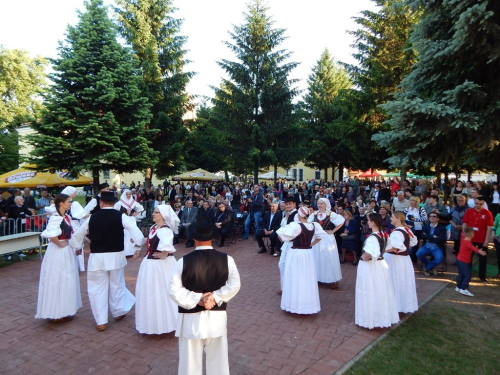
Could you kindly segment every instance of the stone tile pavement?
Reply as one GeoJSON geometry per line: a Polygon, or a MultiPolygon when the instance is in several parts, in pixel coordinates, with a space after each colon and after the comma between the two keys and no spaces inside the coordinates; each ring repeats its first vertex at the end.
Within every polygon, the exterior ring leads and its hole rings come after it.
{"type": "MultiPolygon", "coordinates": [[[[276,294],[279,282],[278,259],[267,254],[257,254],[258,244],[250,239],[221,249],[234,257],[241,276],[242,287],[239,293],[228,305],[228,325],[229,355],[231,374],[333,374],[387,330],[383,329],[367,330],[354,325],[354,300],[356,267],[347,262],[342,267],[343,277],[338,290],[332,290],[326,285],[320,285],[321,312],[312,316],[290,314],[280,310],[280,296],[276,294]]],[[[33,259],[0,268],[0,374],[105,374],[177,374],[177,341],[173,333],[162,335],[142,335],[135,330],[134,308],[123,321],[114,322],[111,318],[106,331],[96,331],[88,300],[85,273],[80,274],[83,305],[72,322],[56,323],[34,319],[41,259],[33,259]]],[[[430,278],[416,272],[419,303],[423,301],[455,274],[455,268],[449,264],[447,275],[430,278]]],[[[125,271],[127,287],[134,293],[140,260],[130,260],[125,271]]],[[[177,249],[176,259],[194,249],[186,249],[182,240],[177,249]]],[[[455,261],[449,248],[448,263],[455,261]]]]}

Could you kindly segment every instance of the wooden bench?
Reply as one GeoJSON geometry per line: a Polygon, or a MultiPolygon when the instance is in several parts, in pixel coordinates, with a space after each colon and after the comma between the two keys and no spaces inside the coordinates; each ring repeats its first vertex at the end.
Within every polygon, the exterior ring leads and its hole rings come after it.
{"type": "MultiPolygon", "coordinates": [[[[21,251],[40,247],[40,237],[41,232],[24,232],[11,235],[4,236],[0,236],[0,255],[12,254],[21,251]]],[[[19,258],[22,260],[22,257],[19,258]]]]}

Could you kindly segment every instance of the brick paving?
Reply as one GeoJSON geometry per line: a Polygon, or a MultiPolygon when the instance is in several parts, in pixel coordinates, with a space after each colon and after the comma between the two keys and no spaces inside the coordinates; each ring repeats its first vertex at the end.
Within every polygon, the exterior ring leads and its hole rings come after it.
{"type": "MultiPolygon", "coordinates": [[[[231,374],[333,374],[373,341],[388,330],[384,329],[366,330],[354,325],[354,300],[356,267],[347,262],[342,267],[343,279],[338,290],[332,290],[326,285],[320,285],[321,312],[315,315],[307,316],[287,313],[280,309],[280,296],[276,294],[279,282],[278,259],[267,254],[257,254],[258,248],[256,241],[239,241],[221,249],[234,257],[240,273],[242,286],[240,292],[228,305],[228,325],[229,357],[231,374]]],[[[7,374],[136,374],[177,374],[177,341],[173,333],[162,335],[141,335],[135,329],[134,308],[123,321],[115,322],[111,319],[105,332],[97,332],[88,301],[85,272],[80,274],[83,305],[72,322],[56,323],[34,319],[41,260],[33,259],[0,268],[0,374],[7,374]]],[[[428,277],[416,272],[419,303],[424,300],[455,274],[455,269],[450,263],[445,277],[428,277]]],[[[140,260],[130,260],[125,270],[127,287],[134,293],[140,260]]],[[[189,252],[182,241],[177,247],[176,259],[189,252]]],[[[448,255],[448,263],[454,260],[454,256],[448,255]]]]}

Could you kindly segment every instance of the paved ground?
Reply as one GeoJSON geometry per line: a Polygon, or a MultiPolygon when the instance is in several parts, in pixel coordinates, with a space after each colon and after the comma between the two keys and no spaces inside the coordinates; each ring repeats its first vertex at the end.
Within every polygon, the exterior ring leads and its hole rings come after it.
{"type": "MultiPolygon", "coordinates": [[[[257,254],[257,243],[249,240],[236,243],[222,249],[235,258],[241,277],[242,287],[239,293],[228,305],[229,356],[232,374],[333,374],[371,342],[386,331],[382,329],[371,330],[361,329],[354,324],[354,293],[357,268],[349,263],[342,265],[343,278],[339,290],[333,291],[328,286],[320,285],[321,312],[312,316],[303,316],[283,312],[280,308],[280,298],[276,293],[279,281],[278,259],[266,254],[257,254]]],[[[110,322],[105,332],[96,332],[88,300],[85,273],[80,274],[83,305],[72,322],[55,323],[34,319],[40,266],[40,259],[35,259],[0,268],[0,374],[7,374],[149,374],[177,374],[177,340],[172,333],[158,336],[141,335],[135,329],[133,309],[122,322],[110,322]]],[[[456,269],[451,265],[445,277],[427,278],[416,272],[419,301],[423,301],[452,276],[456,269]]],[[[140,260],[129,262],[125,270],[127,286],[134,293],[140,260]]],[[[181,242],[177,247],[176,259],[190,251],[181,242]]],[[[448,262],[455,259],[451,254],[448,262]]]]}

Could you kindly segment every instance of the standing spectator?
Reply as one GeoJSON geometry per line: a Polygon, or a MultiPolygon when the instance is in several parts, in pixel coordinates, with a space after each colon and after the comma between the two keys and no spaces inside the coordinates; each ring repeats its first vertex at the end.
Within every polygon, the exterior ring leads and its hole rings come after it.
{"type": "Polygon", "coordinates": [[[463,220],[463,230],[468,227],[474,228],[474,235],[472,239],[472,244],[478,248],[485,251],[486,255],[479,255],[479,277],[482,282],[486,282],[487,251],[490,238],[491,238],[492,230],[494,224],[491,212],[484,208],[485,202],[482,196],[475,197],[475,207],[467,210],[464,215],[463,220]]]}
{"type": "Polygon", "coordinates": [[[497,258],[497,264],[498,270],[497,279],[500,279],[500,213],[495,216],[494,221],[494,226],[492,230],[494,231],[494,244],[496,252],[497,258]]]}
{"type": "MultiPolygon", "coordinates": [[[[470,197],[469,198],[467,203],[470,209],[475,207],[475,202],[476,198],[480,196],[477,188],[471,188],[469,194],[470,197]]],[[[488,209],[488,205],[486,201],[484,199],[485,199],[483,196],[483,201],[484,203],[483,207],[484,209],[488,209]]]]}
{"type": "Polygon", "coordinates": [[[179,227],[179,236],[185,233],[187,241],[185,246],[188,248],[194,246],[194,243],[189,231],[188,228],[194,221],[198,214],[198,207],[193,207],[193,201],[186,201],[179,227]]]}
{"type": "Polygon", "coordinates": [[[256,233],[260,230],[261,218],[263,210],[263,196],[261,192],[260,193],[260,189],[259,185],[254,185],[254,191],[252,195],[252,214],[254,219],[255,227],[255,233],[256,233]]]}
{"type": "Polygon", "coordinates": [[[428,188],[423,179],[419,179],[418,181],[417,179],[417,185],[415,188],[415,192],[414,192],[416,196],[419,196],[423,194],[426,194],[428,190],[428,188]]]}
{"type": "Polygon", "coordinates": [[[48,196],[48,190],[45,188],[41,190],[41,196],[36,202],[36,209],[38,210],[38,214],[44,214],[45,212],[46,207],[50,207],[50,200],[48,196]]]}
{"type": "Polygon", "coordinates": [[[496,218],[496,215],[500,213],[500,194],[497,182],[492,184],[491,196],[492,200],[491,199],[490,210],[494,218],[496,218]]]}
{"type": "Polygon", "coordinates": [[[34,197],[31,194],[30,188],[25,188],[24,191],[23,198],[24,202],[24,206],[25,206],[34,214],[35,214],[36,204],[34,197]]]}

